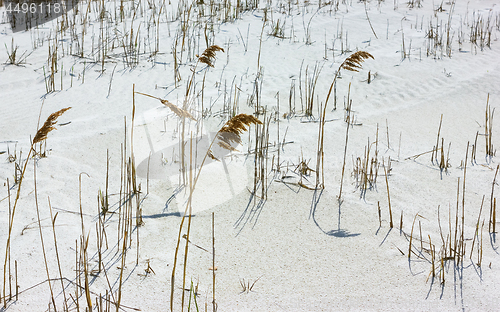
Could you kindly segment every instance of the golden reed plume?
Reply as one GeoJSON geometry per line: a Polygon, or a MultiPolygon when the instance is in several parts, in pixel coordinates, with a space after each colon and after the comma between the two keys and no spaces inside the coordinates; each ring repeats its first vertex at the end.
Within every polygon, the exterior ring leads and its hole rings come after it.
{"type": "Polygon", "coordinates": [[[164,99],[160,100],[162,104],[166,106],[179,117],[189,118],[196,121],[196,119],[186,110],[180,108],[173,104],[167,100],[162,100],[164,99]]]}
{"type": "Polygon", "coordinates": [[[212,45],[205,50],[199,58],[199,62],[206,64],[211,67],[214,67],[213,63],[215,60],[216,52],[220,51],[224,52],[224,49],[220,47],[217,45],[212,45]]]}
{"type": "Polygon", "coordinates": [[[47,119],[44,124],[37,132],[33,140],[33,144],[39,143],[47,138],[48,133],[52,132],[51,131],[56,129],[54,126],[56,123],[58,117],[68,110],[72,107],[68,107],[51,114],[47,119]]]}
{"type": "Polygon", "coordinates": [[[370,53],[363,51],[359,51],[354,53],[350,56],[342,63],[341,68],[351,71],[354,71],[358,72],[358,69],[362,68],[361,64],[365,61],[363,60],[366,59],[370,58],[374,59],[374,58],[370,53]]]}
{"type": "MultiPolygon", "coordinates": [[[[234,151],[235,149],[231,144],[241,144],[241,139],[240,134],[246,131],[248,126],[252,124],[263,124],[260,120],[251,115],[244,114],[240,114],[235,116],[225,123],[225,125],[217,132],[218,145],[228,150],[234,151]]],[[[213,159],[218,160],[212,153],[210,149],[208,152],[208,156],[213,159]]]]}
{"type": "Polygon", "coordinates": [[[184,118],[189,118],[196,121],[196,119],[186,110],[182,109],[165,99],[163,99],[147,94],[135,91],[137,92],[134,93],[146,96],[160,100],[161,103],[166,106],[179,117],[184,118]]]}

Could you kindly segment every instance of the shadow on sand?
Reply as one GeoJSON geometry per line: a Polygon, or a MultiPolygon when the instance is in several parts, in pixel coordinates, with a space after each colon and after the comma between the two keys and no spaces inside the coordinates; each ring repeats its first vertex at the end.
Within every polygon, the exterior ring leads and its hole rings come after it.
{"type": "Polygon", "coordinates": [[[341,228],[341,211],[342,201],[337,201],[338,207],[338,211],[337,228],[329,230],[324,229],[319,223],[316,215],[318,207],[319,202],[323,193],[323,189],[319,190],[317,188],[314,192],[312,201],[311,206],[309,218],[312,219],[316,226],[326,235],[341,238],[345,238],[359,236],[361,233],[351,233],[347,230],[341,228]]]}

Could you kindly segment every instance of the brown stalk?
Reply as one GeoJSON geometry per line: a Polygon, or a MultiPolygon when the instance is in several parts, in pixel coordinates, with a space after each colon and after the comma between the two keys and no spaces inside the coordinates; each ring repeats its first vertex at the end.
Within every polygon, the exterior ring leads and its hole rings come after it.
{"type": "Polygon", "coordinates": [[[400,226],[400,236],[403,230],[403,211],[401,211],[400,226]]]}
{"type": "MultiPolygon", "coordinates": [[[[343,184],[343,180],[345,168],[345,164],[347,149],[348,140],[350,124],[352,122],[351,115],[352,114],[349,114],[349,118],[347,121],[346,136],[344,149],[343,166],[342,165],[341,182],[340,189],[338,198],[339,204],[341,201],[342,192],[343,184]]],[[[322,150],[321,151],[321,155],[318,154],[318,157],[321,156],[321,165],[322,179],[324,180],[323,169],[323,142],[321,141],[321,145],[318,151],[322,150]]],[[[321,126],[320,127],[321,130],[320,135],[322,141],[323,140],[324,120],[325,116],[323,116],[323,121],[321,126]]],[[[349,83],[348,100],[348,105],[349,109],[351,107],[351,103],[349,99],[350,89],[351,83],[349,83]]],[[[319,167],[317,166],[317,184],[318,184],[319,180],[319,167]]],[[[324,187],[324,181],[322,183],[322,187],[324,187]]],[[[318,166],[319,162],[319,159],[317,163],[318,166]]],[[[317,186],[316,184],[316,189],[318,186],[318,185],[317,186]]],[[[326,108],[326,104],[325,102],[325,106],[326,108]]]]}
{"type": "MultiPolygon", "coordinates": [[[[190,234],[192,215],[192,196],[190,196],[188,200],[188,204],[189,214],[188,220],[187,233],[185,236],[186,241],[183,268],[183,282],[182,289],[186,289],[185,283],[186,281],[186,274],[188,255],[189,240],[190,234]]],[[[192,143],[193,141],[192,134],[191,132],[190,145],[190,164],[189,179],[190,193],[192,194],[193,190],[193,186],[192,181],[193,173],[192,169],[193,159],[192,154],[193,148],[192,143]]],[[[185,293],[184,290],[182,293],[181,310],[182,312],[184,308],[184,301],[185,293]]]]}
{"type": "Polygon", "coordinates": [[[56,219],[58,215],[58,211],[53,217],[52,207],[50,202],[50,198],[48,198],[48,201],[50,212],[52,224],[52,228],[53,232],[55,249],[58,267],[59,274],[61,282],[61,284],[64,300],[65,309],[68,310],[66,293],[65,290],[63,282],[63,277],[62,272],[59,255],[55,229],[55,225],[56,219]]]}
{"type": "Polygon", "coordinates": [[[216,311],[215,290],[216,288],[215,267],[215,235],[214,230],[215,226],[214,219],[214,212],[212,212],[212,261],[213,281],[213,288],[212,293],[213,297],[212,299],[213,311],[216,311]]]}
{"type": "Polygon", "coordinates": [[[389,208],[390,222],[390,228],[393,228],[392,209],[391,211],[390,194],[389,190],[388,177],[387,170],[384,164],[384,168],[386,183],[387,188],[388,204],[389,208]]]}
{"type": "Polygon", "coordinates": [[[414,218],[412,225],[412,227],[410,237],[409,246],[408,257],[410,260],[412,245],[413,231],[415,222],[418,215],[418,213],[417,213],[414,218]]]}
{"type": "Polygon", "coordinates": [[[53,303],[54,309],[56,306],[54,296],[52,288],[50,276],[49,272],[47,259],[45,249],[43,237],[41,223],[39,210],[38,201],[37,191],[36,174],[36,162],[33,162],[34,166],[34,185],[35,203],[37,215],[37,218],[42,249],[46,272],[47,276],[48,283],[51,295],[52,305],[53,303]]]}
{"type": "Polygon", "coordinates": [[[378,204],[378,209],[379,223],[379,227],[381,227],[381,212],[380,203],[378,200],[377,206],[378,204]]]}
{"type": "Polygon", "coordinates": [[[496,197],[494,200],[493,215],[492,219],[493,225],[493,232],[491,233],[496,233],[496,197]]]}
{"type": "Polygon", "coordinates": [[[10,247],[12,230],[14,217],[18,201],[20,196],[21,186],[24,176],[31,154],[34,150],[34,144],[42,141],[46,139],[49,132],[55,129],[54,125],[58,117],[72,107],[68,107],[52,114],[51,114],[42,127],[38,130],[32,143],[27,158],[26,162],[25,162],[19,178],[15,201],[12,207],[12,211],[10,215],[8,235],[5,254],[3,283],[4,301],[4,308],[6,308],[5,291],[7,265],[8,261],[8,257],[10,253],[10,247]]]}
{"type": "Polygon", "coordinates": [[[339,75],[341,69],[358,72],[358,69],[362,68],[361,64],[363,63],[365,59],[371,58],[374,59],[374,58],[370,53],[363,51],[359,51],[354,53],[342,62],[339,68],[335,74],[334,78],[329,89],[323,108],[323,112],[320,116],[318,143],[317,159],[316,174],[317,172],[316,187],[319,186],[324,187],[324,181],[323,170],[321,170],[322,181],[321,186],[319,180],[319,175],[320,167],[323,168],[323,162],[324,152],[323,148],[324,136],[324,129],[326,112],[327,104],[333,88],[339,75]]]}
{"type": "Polygon", "coordinates": [[[489,229],[488,229],[490,233],[492,232],[493,220],[492,221],[493,211],[493,206],[494,194],[494,190],[496,183],[496,179],[498,172],[500,168],[500,165],[497,165],[497,167],[494,178],[492,184],[492,188],[490,200],[490,212],[489,225],[489,229]]]}
{"type": "Polygon", "coordinates": [[[440,132],[442,124],[443,114],[441,114],[440,122],[437,134],[436,144],[433,149],[432,151],[431,162],[434,163],[435,158],[437,163],[437,155],[439,143],[439,140],[440,132]]]}
{"type": "MultiPolygon", "coordinates": [[[[464,233],[464,223],[465,215],[464,217],[465,211],[465,200],[466,180],[466,174],[468,155],[469,145],[469,141],[467,144],[467,145],[465,161],[464,166],[464,177],[463,182],[462,201],[462,232],[461,234],[462,240],[465,238],[464,233]]],[[[461,255],[462,261],[463,263],[463,257],[465,254],[465,245],[463,245],[463,251],[461,255]]]]}
{"type": "Polygon", "coordinates": [[[458,257],[457,256],[457,252],[458,244],[457,240],[458,222],[458,216],[459,212],[458,211],[459,207],[459,203],[460,185],[460,178],[458,178],[457,193],[456,215],[455,222],[455,227],[454,246],[454,258],[458,257]]]}
{"type": "Polygon", "coordinates": [[[431,254],[431,255],[432,273],[431,271],[433,279],[435,276],[435,249],[432,244],[430,235],[428,235],[429,239],[429,243],[431,254]]]}
{"type": "Polygon", "coordinates": [[[472,259],[472,257],[475,241],[476,237],[478,236],[480,219],[484,202],[484,200],[485,196],[483,195],[482,201],[478,218],[476,225],[476,229],[472,244],[470,255],[470,259],[472,259]]]}
{"type": "Polygon", "coordinates": [[[482,262],[483,246],[482,241],[483,241],[482,237],[483,237],[482,233],[483,233],[484,224],[484,220],[483,220],[481,228],[481,242],[480,247],[478,251],[478,264],[476,264],[480,267],[482,262]]]}
{"type": "Polygon", "coordinates": [[[188,202],[186,206],[184,214],[181,220],[175,253],[174,256],[174,263],[172,268],[171,285],[170,310],[174,312],[173,305],[175,278],[175,274],[177,262],[177,257],[182,234],[183,225],[190,206],[193,193],[200,174],[207,157],[215,158],[211,151],[212,146],[217,138],[225,142],[228,140],[237,142],[241,142],[240,134],[247,130],[246,126],[250,126],[252,124],[262,124],[262,122],[253,116],[244,114],[239,114],[230,119],[217,133],[210,145],[200,165],[200,169],[198,171],[190,188],[190,192],[188,202]],[[231,138],[229,140],[227,136],[231,138]]]}

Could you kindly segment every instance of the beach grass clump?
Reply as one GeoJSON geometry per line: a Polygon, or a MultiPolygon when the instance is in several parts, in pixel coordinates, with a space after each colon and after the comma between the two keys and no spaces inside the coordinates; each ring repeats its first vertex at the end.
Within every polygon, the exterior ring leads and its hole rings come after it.
{"type": "Polygon", "coordinates": [[[357,157],[356,160],[353,160],[353,175],[356,180],[356,186],[360,189],[361,193],[360,197],[364,198],[367,190],[370,190],[375,188],[378,175],[378,170],[380,166],[380,163],[378,159],[378,126],[377,131],[376,138],[375,142],[368,141],[368,144],[365,148],[364,153],[362,157],[357,157]],[[373,145],[375,145],[375,151],[371,154],[371,150],[373,145]]]}

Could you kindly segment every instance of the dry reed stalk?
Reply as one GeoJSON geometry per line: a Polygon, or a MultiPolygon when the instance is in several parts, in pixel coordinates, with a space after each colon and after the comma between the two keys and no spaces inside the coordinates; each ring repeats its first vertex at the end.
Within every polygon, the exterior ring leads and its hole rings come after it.
{"type": "Polygon", "coordinates": [[[137,194],[137,187],[136,183],[135,166],[134,147],[133,142],[134,142],[133,138],[134,134],[135,114],[135,84],[133,84],[132,101],[132,109],[131,132],[130,137],[131,135],[130,152],[131,154],[130,159],[131,157],[132,174],[131,179],[132,177],[132,182],[133,190],[134,194],[137,194]]]}
{"type": "Polygon", "coordinates": [[[261,31],[259,42],[259,48],[257,64],[257,70],[260,71],[260,59],[261,55],[262,41],[263,34],[265,25],[266,25],[266,21],[264,20],[261,31]]]}
{"type": "MultiPolygon", "coordinates": [[[[75,290],[75,294],[76,302],[73,298],[73,301],[75,301],[77,311],[80,311],[79,307],[79,296],[80,298],[79,292],[81,283],[80,280],[80,263],[78,257],[78,240],[75,240],[75,281],[76,285],[75,290]]],[[[70,296],[72,297],[71,293],[70,296]]]]}
{"type": "MultiPolygon", "coordinates": [[[[465,238],[464,234],[464,230],[465,226],[464,222],[465,218],[465,198],[466,182],[466,178],[467,162],[468,158],[469,142],[467,144],[466,155],[464,165],[464,177],[463,182],[462,201],[462,229],[461,236],[462,242],[465,238]]],[[[462,263],[463,261],[463,257],[465,254],[465,244],[462,244],[463,248],[463,252],[461,253],[462,263]]]]}
{"type": "Polygon", "coordinates": [[[388,122],[386,118],[386,129],[387,145],[388,149],[390,149],[390,142],[389,137],[388,122]]]}
{"type": "MultiPolygon", "coordinates": [[[[115,301],[113,290],[107,274],[107,271],[105,265],[103,265],[103,270],[109,290],[109,292],[111,296],[112,302],[112,303],[116,305],[116,299],[115,301]]],[[[106,298],[110,297],[107,294],[108,294],[108,290],[106,290],[106,298]]],[[[108,306],[108,308],[105,310],[108,312],[110,311],[108,306]]],[[[107,301],[107,302],[111,302],[109,299],[107,301]]]]}
{"type": "Polygon", "coordinates": [[[492,184],[492,188],[490,200],[490,207],[489,224],[489,228],[488,230],[491,234],[492,230],[493,222],[492,218],[493,214],[493,206],[494,194],[494,190],[496,183],[496,179],[498,172],[500,168],[500,164],[498,164],[496,169],[494,178],[492,184]]]}
{"type": "Polygon", "coordinates": [[[213,286],[212,293],[212,299],[213,311],[216,311],[215,291],[216,287],[215,266],[215,233],[214,228],[215,230],[214,216],[214,212],[212,212],[212,263],[213,283],[212,288],[213,286]]]}
{"type": "MultiPolygon", "coordinates": [[[[81,227],[82,233],[80,239],[81,248],[80,249],[80,256],[83,261],[84,283],[84,287],[86,298],[87,306],[91,312],[92,310],[92,301],[91,301],[89,284],[88,275],[88,270],[87,265],[88,267],[87,253],[88,243],[90,232],[85,240],[85,232],[83,218],[82,200],[81,189],[82,182],[81,179],[82,175],[84,174],[90,177],[87,173],[81,172],[79,175],[79,203],[81,223],[81,227]]],[[[81,271],[78,271],[79,275],[81,271]]]]}
{"type": "MultiPolygon", "coordinates": [[[[8,254],[8,260],[9,290],[9,301],[10,301],[12,297],[11,284],[11,257],[10,248],[6,251],[8,254]]],[[[8,194],[7,199],[8,197],[9,213],[8,220],[9,224],[9,228],[10,228],[11,216],[12,213],[11,200],[10,185],[8,177],[7,180],[7,190],[8,194]]],[[[6,293],[5,280],[5,276],[4,278],[4,282],[3,295],[4,303],[6,306],[6,293]]]]}
{"type": "Polygon", "coordinates": [[[381,217],[381,212],[380,203],[378,200],[377,204],[378,206],[378,211],[379,223],[379,227],[381,227],[381,220],[382,222],[381,217]]]}
{"type": "Polygon", "coordinates": [[[169,100],[159,98],[151,95],[135,91],[136,94],[140,94],[146,96],[160,100],[161,103],[166,106],[179,117],[182,118],[188,118],[193,120],[196,121],[196,120],[187,110],[180,108],[177,106],[168,101],[169,100]]]}
{"type": "Polygon", "coordinates": [[[403,230],[403,211],[401,211],[400,226],[400,235],[402,234],[403,230]]]}
{"type": "Polygon", "coordinates": [[[240,143],[241,139],[240,134],[246,131],[248,126],[252,124],[262,124],[262,122],[253,116],[244,114],[239,114],[232,118],[217,132],[208,149],[200,165],[200,168],[196,174],[191,186],[187,204],[180,224],[176,248],[174,255],[174,263],[172,268],[171,283],[170,311],[174,312],[173,303],[175,284],[175,276],[178,252],[182,234],[183,225],[191,203],[192,196],[200,174],[207,157],[215,158],[210,150],[217,139],[223,142],[222,147],[225,147],[232,142],[240,143]]]}
{"type": "Polygon", "coordinates": [[[89,239],[90,234],[88,234],[86,240],[82,235],[81,240],[81,242],[82,248],[80,249],[83,254],[82,253],[83,260],[83,264],[84,270],[83,268],[84,276],[84,288],[86,299],[88,311],[92,311],[92,302],[90,294],[90,288],[88,266],[88,255],[87,251],[89,239]]]}
{"type": "Polygon", "coordinates": [[[432,244],[430,235],[428,235],[429,239],[429,243],[431,254],[432,274],[433,279],[435,276],[435,248],[432,244]]]}
{"type": "Polygon", "coordinates": [[[477,264],[480,268],[481,266],[482,261],[483,247],[482,241],[483,243],[483,235],[484,221],[482,222],[481,231],[481,242],[480,247],[478,251],[478,262],[477,264]]]}
{"type": "Polygon", "coordinates": [[[420,241],[421,249],[420,249],[422,252],[423,248],[423,238],[422,234],[421,223],[419,219],[419,225],[420,241]]]}
{"type": "Polygon", "coordinates": [[[18,268],[17,264],[17,260],[15,260],[15,276],[16,284],[15,282],[16,290],[16,301],[18,301],[18,293],[19,287],[18,283],[18,279],[17,275],[18,277],[17,271],[18,273],[17,266],[18,268]]]}
{"type": "Polygon", "coordinates": [[[488,94],[486,107],[485,114],[485,127],[486,149],[486,157],[490,157],[494,156],[495,152],[493,148],[492,141],[492,132],[493,122],[494,108],[492,111],[489,102],[489,92],[488,94]]]}
{"type": "MultiPolygon", "coordinates": [[[[184,259],[183,268],[183,284],[182,289],[186,289],[185,283],[186,279],[186,275],[188,255],[189,240],[190,234],[192,215],[192,195],[188,199],[188,203],[189,215],[188,220],[187,233],[185,237],[186,239],[184,259]]],[[[192,143],[193,141],[192,134],[191,132],[190,145],[190,161],[189,180],[190,194],[194,193],[193,192],[192,176],[193,170],[192,166],[193,162],[193,153],[192,155],[193,148],[192,143]]],[[[182,294],[181,305],[181,312],[184,308],[184,301],[185,293],[183,290],[182,294]]]]}
{"type": "Polygon", "coordinates": [[[475,233],[472,244],[470,255],[470,259],[472,259],[472,255],[474,247],[476,237],[478,236],[479,227],[480,219],[484,202],[484,200],[485,196],[483,195],[482,201],[479,214],[478,216],[478,220],[477,220],[475,233]]]}
{"type": "Polygon", "coordinates": [[[410,237],[409,244],[408,258],[410,259],[411,255],[412,247],[413,231],[415,222],[418,215],[418,213],[417,213],[414,218],[412,225],[410,237]]]}
{"type": "Polygon", "coordinates": [[[116,307],[116,312],[120,311],[120,306],[122,295],[123,275],[125,265],[126,251],[127,246],[126,245],[128,231],[126,228],[125,231],[123,238],[123,243],[121,255],[121,263],[119,279],[117,299],[115,303],[116,307]]]}
{"type": "Polygon", "coordinates": [[[56,308],[56,307],[51,281],[49,272],[47,259],[45,249],[43,237],[41,224],[40,217],[38,202],[37,190],[36,175],[36,162],[33,162],[34,168],[34,188],[35,206],[36,208],[38,225],[41,244],[43,256],[47,278],[48,283],[50,291],[52,304],[53,304],[54,308],[56,308]]]}
{"type": "Polygon", "coordinates": [[[363,63],[365,59],[371,58],[374,59],[374,58],[370,53],[363,51],[359,51],[352,54],[342,62],[335,74],[333,80],[331,84],[324,104],[322,114],[320,114],[319,130],[318,143],[317,156],[316,175],[317,173],[316,182],[316,189],[319,185],[324,189],[324,178],[323,167],[324,151],[323,147],[324,139],[324,130],[326,111],[327,105],[333,88],[339,75],[341,69],[358,72],[358,69],[362,68],[361,64],[363,63]],[[319,173],[321,167],[321,175],[322,181],[320,185],[319,178],[319,173]]]}
{"type": "Polygon", "coordinates": [[[57,242],[55,228],[55,222],[58,215],[58,213],[54,214],[53,216],[52,207],[50,202],[50,198],[48,198],[48,201],[51,218],[52,228],[53,232],[55,249],[58,268],[61,284],[63,294],[64,302],[64,307],[66,311],[68,310],[67,299],[64,285],[63,280],[63,278],[61,266],[60,259],[58,251],[58,247],[57,242]]]}
{"type": "MultiPolygon", "coordinates": [[[[460,185],[460,177],[458,178],[457,193],[457,197],[455,221],[455,227],[454,246],[453,250],[454,254],[454,258],[457,259],[457,253],[458,243],[457,239],[458,223],[459,207],[459,203],[460,185]]],[[[451,244],[450,247],[451,249],[451,244]]]]}
{"type": "Polygon", "coordinates": [[[364,3],[366,16],[369,23],[371,29],[373,33],[377,40],[378,38],[378,37],[375,32],[373,28],[370,20],[368,14],[367,10],[367,6],[366,2],[367,4],[366,0],[364,3]]]}
{"type": "MultiPolygon", "coordinates": [[[[341,202],[342,191],[343,185],[343,180],[345,168],[345,164],[348,142],[349,130],[350,126],[350,122],[352,122],[352,120],[349,115],[349,119],[347,121],[346,135],[344,151],[343,163],[341,177],[340,191],[339,192],[338,201],[341,202]]],[[[317,149],[319,153],[320,149],[321,151],[321,169],[323,182],[322,183],[322,187],[324,187],[323,162],[323,143],[321,140],[321,147],[317,149]]],[[[320,135],[322,141],[323,140],[324,122],[324,120],[325,116],[323,116],[323,121],[320,126],[320,135]]],[[[319,161],[317,163],[316,175],[317,173],[317,182],[316,184],[318,184],[319,180],[319,166],[318,168],[319,161]]],[[[350,108],[351,107],[349,99],[351,82],[350,84],[349,82],[348,100],[348,104],[350,108]]],[[[319,158],[320,154],[318,153],[318,160],[319,158]]],[[[325,108],[327,103],[325,101],[325,108]]],[[[316,185],[316,189],[319,186],[317,185],[316,185]]]]}
{"type": "MultiPolygon", "coordinates": [[[[29,150],[26,162],[24,163],[23,168],[20,173],[19,179],[17,182],[18,186],[12,210],[10,214],[9,223],[8,235],[5,252],[5,256],[3,272],[4,272],[3,276],[4,308],[6,308],[5,292],[7,265],[10,252],[11,236],[12,232],[13,222],[16,210],[18,201],[20,197],[21,186],[29,161],[32,152],[34,152],[34,144],[38,143],[46,139],[49,132],[55,129],[54,125],[56,124],[57,118],[72,107],[68,107],[60,110],[50,115],[44,124],[37,132],[29,150]]],[[[10,205],[10,198],[9,203],[10,205]]]]}
{"type": "MultiPolygon", "coordinates": [[[[120,241],[122,225],[122,195],[124,191],[124,168],[124,143],[121,143],[120,148],[121,155],[120,162],[120,187],[119,194],[118,211],[119,221],[118,219],[117,234],[117,239],[118,243],[120,241]]],[[[126,120],[125,122],[125,138],[126,136],[126,120]]]]}
{"type": "MultiPolygon", "coordinates": [[[[224,52],[224,49],[220,47],[217,45],[214,45],[207,47],[204,51],[201,56],[197,56],[197,61],[192,71],[192,74],[187,86],[186,91],[184,102],[184,106],[183,109],[185,109],[187,104],[191,88],[192,88],[193,83],[196,72],[197,67],[199,63],[203,63],[209,66],[210,67],[214,67],[214,64],[216,53],[220,51],[224,52]]],[[[165,105],[169,105],[167,104],[163,103],[165,105]]],[[[169,108],[174,109],[170,107],[170,105],[169,108]]]]}
{"type": "Polygon", "coordinates": [[[492,219],[493,225],[493,232],[491,233],[496,233],[496,197],[494,200],[493,215],[492,219]]]}
{"type": "Polygon", "coordinates": [[[440,236],[442,240],[442,243],[444,248],[444,252],[446,253],[446,248],[444,246],[446,246],[446,244],[442,233],[442,229],[440,219],[440,205],[438,205],[438,224],[440,232],[440,236]]]}
{"type": "Polygon", "coordinates": [[[390,228],[393,228],[393,223],[392,214],[390,198],[389,186],[388,181],[388,175],[387,170],[385,165],[384,163],[384,168],[386,184],[387,188],[388,204],[389,209],[390,221],[390,228]]]}
{"type": "Polygon", "coordinates": [[[445,283],[445,271],[444,260],[442,256],[440,260],[441,266],[441,274],[440,278],[441,280],[441,284],[444,285],[445,283]]]}
{"type": "Polygon", "coordinates": [[[441,118],[439,122],[439,126],[437,135],[436,140],[436,144],[432,150],[431,161],[433,164],[434,162],[435,159],[437,163],[437,153],[439,146],[439,135],[441,132],[441,125],[443,122],[443,114],[441,114],[441,118]]]}
{"type": "Polygon", "coordinates": [[[477,163],[476,161],[477,147],[477,139],[479,134],[479,130],[478,132],[477,130],[475,140],[472,150],[471,157],[471,164],[473,165],[477,163]]]}

